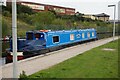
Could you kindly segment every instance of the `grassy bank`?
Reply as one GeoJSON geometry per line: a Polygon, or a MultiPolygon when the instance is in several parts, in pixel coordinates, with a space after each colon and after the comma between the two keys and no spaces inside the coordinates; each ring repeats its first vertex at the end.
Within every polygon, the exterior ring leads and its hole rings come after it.
{"type": "MultiPolygon", "coordinates": [[[[12,35],[12,18],[10,17],[2,16],[2,37],[4,37],[8,35],[12,35]]],[[[26,33],[27,32],[25,31],[34,30],[34,27],[20,20],[17,20],[17,33],[19,37],[24,37],[26,33]]]]}
{"type": "MultiPolygon", "coordinates": [[[[76,57],[70,59],[63,62],[48,69],[44,70],[41,71],[29,76],[29,78],[117,78],[118,76],[118,40],[114,42],[111,42],[102,46],[98,47],[84,53],[84,54],[76,56],[76,57]],[[112,51],[110,51],[106,50],[108,51],[102,50],[105,48],[110,48],[115,50],[112,51]]],[[[120,42],[120,39],[119,40],[120,42]]]]}

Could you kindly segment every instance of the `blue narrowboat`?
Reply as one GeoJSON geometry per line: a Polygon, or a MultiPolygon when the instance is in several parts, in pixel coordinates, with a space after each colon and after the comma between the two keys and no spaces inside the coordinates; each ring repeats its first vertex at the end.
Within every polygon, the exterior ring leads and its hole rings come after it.
{"type": "MultiPolygon", "coordinates": [[[[26,39],[18,39],[17,44],[18,44],[17,49],[18,47],[18,60],[25,58],[25,56],[30,56],[35,54],[39,54],[40,51],[56,47],[65,45],[74,43],[88,40],[95,39],[97,38],[97,34],[95,29],[82,29],[78,30],[62,30],[56,31],[46,30],[42,30],[30,31],[26,32],[26,39]]],[[[12,41],[11,39],[10,50],[8,52],[9,54],[8,59],[13,59],[11,58],[12,56],[12,41]]]]}

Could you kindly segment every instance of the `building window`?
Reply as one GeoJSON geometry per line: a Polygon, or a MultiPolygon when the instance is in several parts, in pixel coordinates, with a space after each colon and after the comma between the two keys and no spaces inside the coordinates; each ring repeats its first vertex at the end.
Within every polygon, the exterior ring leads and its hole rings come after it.
{"type": "Polygon", "coordinates": [[[59,42],[59,36],[53,36],[53,43],[55,43],[59,42]]]}

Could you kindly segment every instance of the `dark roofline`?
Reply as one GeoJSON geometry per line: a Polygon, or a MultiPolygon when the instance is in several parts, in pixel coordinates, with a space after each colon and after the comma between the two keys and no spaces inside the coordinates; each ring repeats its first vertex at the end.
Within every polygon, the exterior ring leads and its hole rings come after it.
{"type": "Polygon", "coordinates": [[[46,6],[50,6],[62,8],[71,9],[75,10],[75,8],[72,8],[59,6],[54,5],[44,4],[33,2],[20,1],[18,2],[21,3],[26,3],[33,4],[46,6]]]}
{"type": "Polygon", "coordinates": [[[100,17],[110,17],[110,16],[104,13],[102,13],[100,14],[95,15],[93,16],[100,17]]]}

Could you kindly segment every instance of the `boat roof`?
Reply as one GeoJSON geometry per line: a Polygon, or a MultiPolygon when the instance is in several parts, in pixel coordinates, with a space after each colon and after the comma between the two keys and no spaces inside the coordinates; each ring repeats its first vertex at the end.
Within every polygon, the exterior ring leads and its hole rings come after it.
{"type": "Polygon", "coordinates": [[[59,33],[58,32],[60,33],[63,32],[61,33],[66,32],[70,32],[83,31],[94,31],[96,29],[92,28],[90,29],[84,29],[72,30],[58,30],[54,31],[50,30],[40,30],[28,31],[27,33],[33,32],[34,33],[44,33],[42,32],[47,33],[57,33],[55,32],[59,33]]]}

